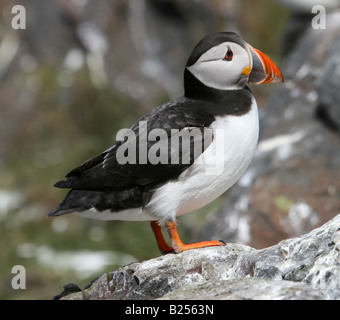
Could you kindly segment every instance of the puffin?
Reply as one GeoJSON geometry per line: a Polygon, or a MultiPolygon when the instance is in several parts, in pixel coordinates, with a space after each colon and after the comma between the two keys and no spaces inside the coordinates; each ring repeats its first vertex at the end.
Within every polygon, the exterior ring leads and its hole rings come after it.
{"type": "Polygon", "coordinates": [[[282,74],[276,64],[264,53],[254,48],[235,32],[220,32],[206,35],[194,48],[184,68],[184,95],[153,109],[139,119],[128,129],[122,129],[117,134],[115,143],[105,151],[95,156],[69,172],[64,179],[56,183],[54,187],[70,189],[64,199],[55,210],[48,213],[49,218],[66,214],[75,213],[83,217],[104,220],[149,221],[161,253],[178,253],[188,250],[216,246],[225,246],[225,241],[215,240],[184,244],[177,231],[176,217],[198,209],[208,204],[229,189],[241,176],[250,164],[257,147],[259,132],[258,106],[248,84],[264,84],[284,81],[282,74]],[[170,240],[170,245],[165,239],[162,232],[162,226],[167,230],[170,240]]]}

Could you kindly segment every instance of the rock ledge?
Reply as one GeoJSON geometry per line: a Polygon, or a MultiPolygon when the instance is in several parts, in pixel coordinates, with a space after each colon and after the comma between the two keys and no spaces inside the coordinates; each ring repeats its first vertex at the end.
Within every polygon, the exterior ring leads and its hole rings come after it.
{"type": "Polygon", "coordinates": [[[216,247],[192,250],[178,254],[169,254],[146,261],[133,263],[110,272],[102,274],[94,280],[82,291],[66,295],[61,299],[122,299],[126,300],[133,299],[139,300],[148,299],[265,299],[309,299],[340,299],[340,214],[324,225],[300,237],[285,240],[273,246],[259,250],[241,244],[229,244],[224,247],[216,247]]]}

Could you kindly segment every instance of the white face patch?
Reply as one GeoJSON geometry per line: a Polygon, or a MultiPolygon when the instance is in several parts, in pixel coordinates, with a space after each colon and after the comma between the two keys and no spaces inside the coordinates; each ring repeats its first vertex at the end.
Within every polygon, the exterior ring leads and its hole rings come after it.
{"type": "Polygon", "coordinates": [[[248,80],[248,75],[242,76],[243,69],[247,67],[251,68],[251,57],[246,49],[233,42],[225,42],[210,49],[206,52],[191,66],[187,68],[192,74],[206,86],[222,90],[239,89],[244,87],[248,80]],[[228,52],[229,56],[232,55],[232,59],[225,59],[227,53],[228,52]]]}

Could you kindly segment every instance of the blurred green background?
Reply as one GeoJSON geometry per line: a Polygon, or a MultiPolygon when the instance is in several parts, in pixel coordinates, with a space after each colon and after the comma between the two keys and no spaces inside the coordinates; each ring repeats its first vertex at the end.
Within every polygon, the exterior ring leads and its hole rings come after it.
{"type": "MultiPolygon", "coordinates": [[[[0,219],[0,299],[49,299],[62,291],[62,286],[72,281],[82,288],[97,275],[133,261],[149,259],[160,255],[148,222],[105,222],[83,219],[71,214],[50,220],[45,215],[57,206],[66,191],[53,188],[53,184],[64,177],[68,171],[111,145],[118,130],[129,126],[145,112],[183,94],[182,81],[183,69],[194,45],[209,32],[233,30],[241,33],[245,40],[270,56],[279,64],[281,33],[290,14],[273,0],[228,0],[200,1],[122,0],[24,1],[3,0],[0,4],[0,219]],[[10,12],[15,4],[22,4],[26,10],[26,30],[14,30],[10,24],[15,14],[10,12]],[[26,290],[14,290],[11,285],[14,265],[23,265],[26,270],[26,290]]],[[[202,228],[207,215],[214,213],[223,201],[223,197],[194,214],[180,217],[179,231],[184,241],[193,241],[197,229],[202,228]]],[[[272,88],[266,86],[254,89],[259,105],[264,103],[272,88]]]]}

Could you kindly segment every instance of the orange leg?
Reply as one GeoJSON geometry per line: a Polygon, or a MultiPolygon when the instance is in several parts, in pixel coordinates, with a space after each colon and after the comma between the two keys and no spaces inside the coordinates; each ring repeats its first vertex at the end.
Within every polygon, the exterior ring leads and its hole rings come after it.
{"type": "Polygon", "coordinates": [[[179,253],[187,250],[206,247],[215,246],[223,246],[226,244],[224,243],[216,240],[210,241],[206,241],[188,244],[183,244],[183,243],[180,238],[177,230],[176,223],[175,221],[169,221],[165,224],[170,237],[173,249],[175,253],[179,253]]]}
{"type": "Polygon", "coordinates": [[[165,225],[167,229],[171,241],[172,247],[168,246],[165,240],[161,231],[161,228],[157,221],[152,221],[151,226],[156,238],[157,243],[160,250],[163,254],[172,252],[179,253],[187,250],[206,247],[215,246],[223,246],[226,244],[218,240],[210,241],[206,241],[188,244],[183,244],[179,236],[176,225],[176,221],[168,221],[165,225]]]}
{"type": "Polygon", "coordinates": [[[163,255],[164,254],[174,252],[173,248],[169,246],[168,245],[165,240],[161,231],[161,227],[157,221],[152,221],[151,223],[151,227],[154,233],[159,249],[163,255]]]}

